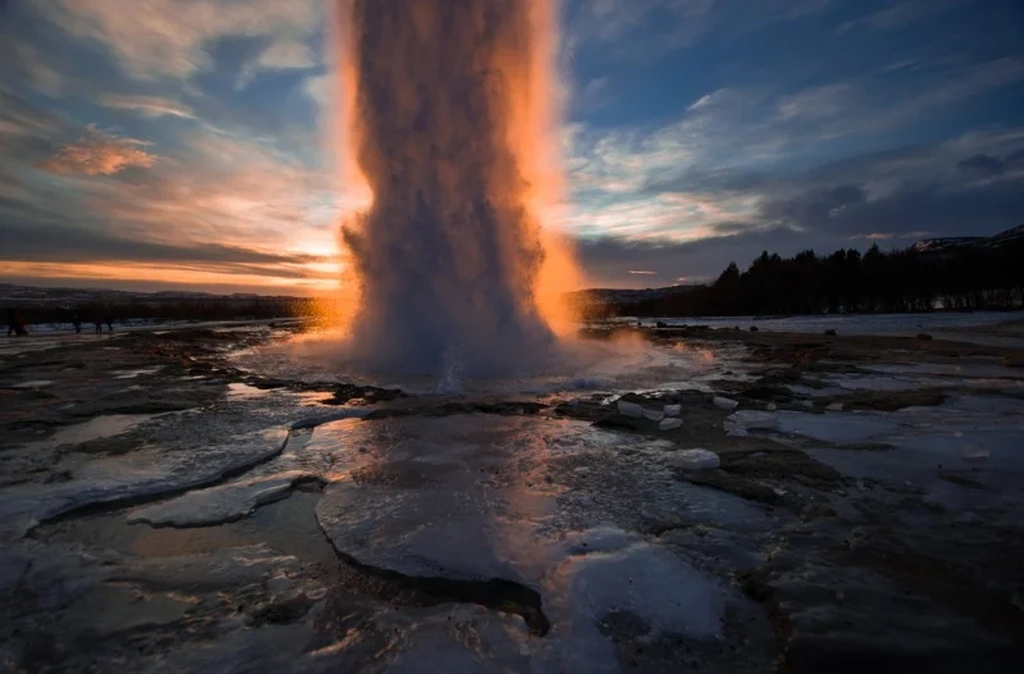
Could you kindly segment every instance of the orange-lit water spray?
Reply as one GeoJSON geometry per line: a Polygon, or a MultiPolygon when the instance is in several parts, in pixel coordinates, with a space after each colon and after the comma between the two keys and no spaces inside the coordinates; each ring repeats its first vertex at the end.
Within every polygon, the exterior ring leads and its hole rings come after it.
{"type": "Polygon", "coordinates": [[[557,14],[554,0],[336,0],[341,162],[347,191],[365,195],[365,204],[346,215],[341,228],[344,273],[342,308],[336,319],[346,327],[352,359],[374,370],[439,374],[456,365],[469,374],[505,374],[543,367],[555,356],[558,339],[572,328],[574,317],[562,294],[581,285],[571,250],[559,234],[541,225],[562,203],[563,185],[557,134],[561,97],[556,74],[557,14]]]}

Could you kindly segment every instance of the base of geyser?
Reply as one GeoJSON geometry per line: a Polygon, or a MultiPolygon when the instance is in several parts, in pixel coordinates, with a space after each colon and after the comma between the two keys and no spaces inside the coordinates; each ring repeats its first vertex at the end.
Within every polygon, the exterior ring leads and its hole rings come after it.
{"type": "Polygon", "coordinates": [[[652,347],[641,339],[626,339],[598,341],[575,338],[554,339],[545,346],[513,354],[494,352],[489,359],[478,352],[475,358],[467,359],[464,351],[455,346],[449,348],[440,367],[419,363],[413,358],[377,357],[358,348],[340,331],[325,331],[295,337],[285,345],[277,347],[286,357],[297,363],[307,363],[318,370],[329,370],[340,376],[383,384],[405,383],[421,388],[434,382],[438,393],[460,393],[463,383],[478,381],[519,381],[547,377],[575,376],[609,360],[625,358],[630,360],[643,353],[650,351],[652,347]]]}

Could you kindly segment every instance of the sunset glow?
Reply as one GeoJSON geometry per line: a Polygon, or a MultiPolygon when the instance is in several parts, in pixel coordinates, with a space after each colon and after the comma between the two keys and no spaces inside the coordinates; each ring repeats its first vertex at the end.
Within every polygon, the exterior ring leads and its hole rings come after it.
{"type": "MultiPolygon", "coordinates": [[[[550,325],[560,325],[549,288],[667,286],[679,277],[715,278],[732,260],[745,269],[764,249],[790,256],[803,249],[900,248],[926,237],[994,234],[1019,224],[1024,203],[1024,129],[1015,113],[1024,85],[1024,64],[1012,11],[989,11],[986,2],[899,0],[900,12],[846,0],[791,0],[776,7],[770,3],[637,0],[522,2],[530,57],[512,39],[487,56],[514,90],[502,125],[519,174],[504,181],[540,227],[547,256],[533,283],[535,301],[550,325]]],[[[340,223],[372,209],[373,195],[357,153],[357,72],[343,15],[355,0],[133,0],[130,13],[121,0],[52,0],[0,4],[0,282],[48,285],[104,284],[194,288],[199,278],[218,279],[217,287],[298,294],[343,292],[321,277],[330,272],[348,293],[359,287],[346,273],[338,237],[340,223]]],[[[435,2],[422,2],[404,18],[429,35],[435,2]]],[[[416,103],[421,93],[396,91],[395,106],[416,103]]]]}

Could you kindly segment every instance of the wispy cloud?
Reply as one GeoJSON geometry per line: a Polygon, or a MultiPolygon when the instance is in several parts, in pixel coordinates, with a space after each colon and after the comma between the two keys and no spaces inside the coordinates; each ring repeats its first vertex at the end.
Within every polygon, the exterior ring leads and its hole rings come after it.
{"type": "Polygon", "coordinates": [[[39,165],[42,170],[60,175],[106,176],[115,174],[132,167],[147,168],[153,166],[158,158],[142,148],[148,143],[137,139],[109,134],[90,125],[84,134],[77,142],[63,146],[51,157],[39,165]]]}
{"type": "Polygon", "coordinates": [[[97,101],[103,106],[114,109],[128,110],[150,118],[168,116],[192,119],[196,118],[195,112],[190,106],[161,97],[132,95],[108,94],[100,97],[97,101]]]}
{"type": "Polygon", "coordinates": [[[891,30],[902,27],[923,19],[946,12],[967,4],[974,0],[901,0],[883,9],[860,18],[842,23],[837,32],[844,33],[860,28],[875,31],[891,30]]]}
{"type": "Polygon", "coordinates": [[[593,45],[619,56],[625,54],[645,60],[659,57],[666,52],[691,46],[716,34],[735,37],[757,29],[823,12],[835,4],[838,0],[788,0],[768,4],[760,0],[599,0],[594,2],[581,2],[569,16],[570,41],[574,47],[593,45]]]}
{"type": "Polygon", "coordinates": [[[207,47],[215,39],[232,36],[266,39],[269,44],[258,56],[255,68],[293,67],[312,60],[304,42],[320,27],[322,19],[321,3],[311,0],[251,0],[246,2],[211,0],[132,0],[129,8],[120,0],[51,0],[34,4],[36,9],[71,36],[96,42],[107,48],[125,72],[137,79],[148,80],[163,77],[186,79],[212,65],[207,47]]]}

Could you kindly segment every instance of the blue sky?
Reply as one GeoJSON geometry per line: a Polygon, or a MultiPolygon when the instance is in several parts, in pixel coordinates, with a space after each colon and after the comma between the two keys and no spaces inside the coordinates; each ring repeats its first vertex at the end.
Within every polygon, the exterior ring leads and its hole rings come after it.
{"type": "MultiPolygon", "coordinates": [[[[790,254],[804,248],[901,247],[927,236],[992,234],[1024,221],[1024,6],[1015,0],[594,0],[566,2],[562,8],[562,75],[570,96],[562,138],[571,195],[570,216],[558,225],[578,240],[581,261],[596,285],[656,286],[714,277],[730,260],[746,266],[762,249],[790,254]]],[[[333,251],[339,211],[346,205],[345,188],[333,175],[331,64],[324,37],[325,4],[315,0],[0,0],[0,281],[152,288],[189,285],[204,289],[321,292],[336,276],[333,251]]]]}

